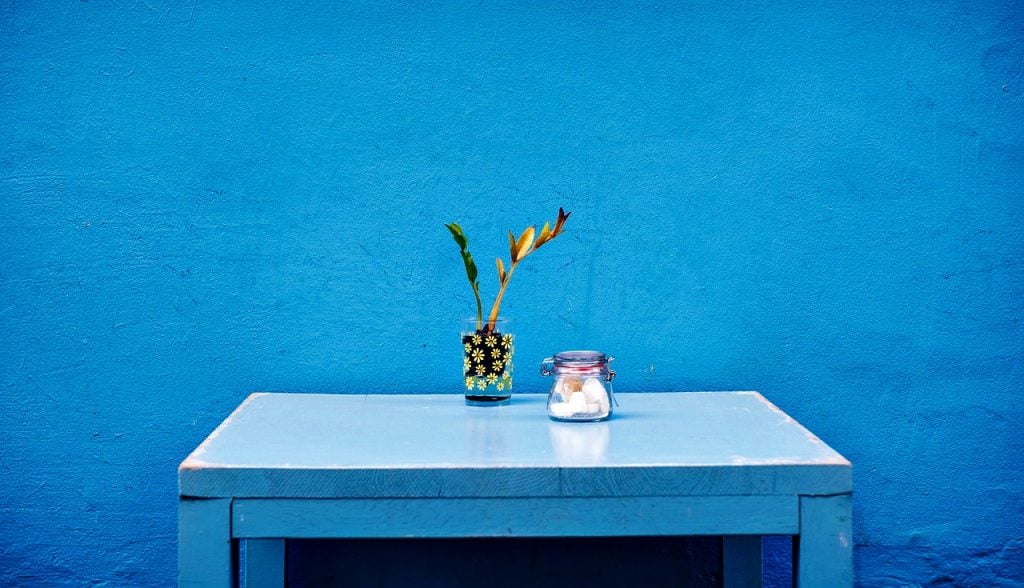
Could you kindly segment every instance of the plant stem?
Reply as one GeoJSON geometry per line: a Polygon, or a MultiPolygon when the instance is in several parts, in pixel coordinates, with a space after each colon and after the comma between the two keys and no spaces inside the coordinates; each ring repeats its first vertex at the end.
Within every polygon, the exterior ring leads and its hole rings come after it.
{"type": "Polygon", "coordinates": [[[473,285],[477,309],[477,325],[476,327],[478,331],[482,330],[483,324],[482,304],[480,296],[478,282],[473,285]]]}
{"type": "Polygon", "coordinates": [[[511,264],[511,265],[504,281],[502,284],[496,297],[489,316],[487,328],[488,332],[493,332],[498,318],[500,305],[507,286],[514,271],[519,261],[511,264]]]}

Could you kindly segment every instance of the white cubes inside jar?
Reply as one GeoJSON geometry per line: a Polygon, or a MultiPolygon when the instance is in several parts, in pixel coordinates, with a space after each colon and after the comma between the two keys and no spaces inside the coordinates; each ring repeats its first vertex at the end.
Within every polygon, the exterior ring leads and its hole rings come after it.
{"type": "Polygon", "coordinates": [[[608,416],[610,409],[610,401],[609,394],[602,381],[597,376],[581,377],[560,376],[556,378],[549,402],[548,408],[550,416],[562,419],[593,419],[608,416]]]}

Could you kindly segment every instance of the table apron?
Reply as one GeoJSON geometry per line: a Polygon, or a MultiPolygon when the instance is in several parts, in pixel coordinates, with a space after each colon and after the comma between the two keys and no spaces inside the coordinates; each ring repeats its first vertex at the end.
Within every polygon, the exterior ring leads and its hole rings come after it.
{"type": "Polygon", "coordinates": [[[638,497],[589,497],[318,499],[251,498],[234,500],[232,506],[232,536],[236,538],[389,538],[613,536],[798,534],[800,527],[800,498],[794,495],[729,496],[638,497]]]}

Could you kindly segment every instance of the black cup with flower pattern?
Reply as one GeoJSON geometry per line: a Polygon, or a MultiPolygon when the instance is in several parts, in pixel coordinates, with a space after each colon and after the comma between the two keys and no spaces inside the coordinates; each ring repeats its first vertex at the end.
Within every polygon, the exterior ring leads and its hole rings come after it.
{"type": "Polygon", "coordinates": [[[509,321],[499,317],[492,330],[485,321],[481,326],[476,318],[463,320],[461,341],[462,345],[463,369],[466,404],[476,406],[495,406],[509,403],[511,398],[513,365],[514,337],[509,328],[509,321]]]}

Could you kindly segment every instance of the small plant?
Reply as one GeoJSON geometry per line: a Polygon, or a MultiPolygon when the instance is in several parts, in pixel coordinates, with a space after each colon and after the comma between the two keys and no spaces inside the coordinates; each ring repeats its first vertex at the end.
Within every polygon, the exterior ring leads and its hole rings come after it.
{"type": "Polygon", "coordinates": [[[468,248],[468,241],[461,227],[454,223],[445,225],[451,233],[458,246],[475,299],[477,310],[474,332],[463,331],[463,374],[465,378],[466,403],[487,405],[496,403],[507,402],[511,394],[514,346],[514,336],[507,332],[500,332],[499,310],[502,300],[514,271],[525,258],[561,233],[569,214],[560,208],[553,228],[550,222],[546,222],[538,235],[534,226],[528,227],[517,239],[512,232],[508,233],[510,255],[508,269],[500,256],[496,261],[499,283],[499,289],[485,324],[477,268],[468,248]]]}
{"type": "Polygon", "coordinates": [[[466,273],[474,293],[477,309],[477,330],[489,333],[494,331],[498,318],[501,303],[512,275],[520,263],[533,252],[562,233],[564,225],[570,214],[559,208],[557,219],[552,227],[550,222],[546,222],[538,235],[534,226],[527,227],[517,239],[510,229],[508,234],[510,253],[510,261],[507,272],[502,258],[497,258],[496,262],[499,281],[499,289],[489,314],[486,326],[483,321],[483,309],[481,301],[477,268],[468,249],[468,241],[461,227],[454,222],[446,225],[460,249],[460,253],[465,265],[466,273]]]}

